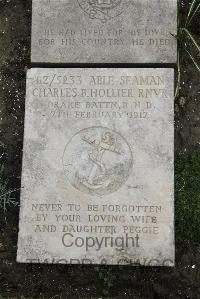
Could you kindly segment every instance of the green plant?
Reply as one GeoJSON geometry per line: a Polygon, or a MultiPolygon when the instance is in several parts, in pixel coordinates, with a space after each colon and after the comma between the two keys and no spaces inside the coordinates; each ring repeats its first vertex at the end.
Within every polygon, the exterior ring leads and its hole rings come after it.
{"type": "Polygon", "coordinates": [[[0,209],[3,209],[5,211],[7,210],[7,206],[16,206],[18,204],[12,196],[13,192],[17,190],[16,189],[12,190],[9,189],[8,184],[8,180],[4,179],[3,172],[4,169],[3,166],[0,166],[0,209]]]}
{"type": "Polygon", "coordinates": [[[194,152],[196,153],[184,154],[179,154],[176,158],[175,168],[176,196],[176,235],[177,241],[182,242],[189,242],[195,245],[200,245],[200,152],[194,152]]]}
{"type": "Polygon", "coordinates": [[[191,27],[193,19],[199,16],[200,12],[200,0],[193,0],[191,4],[190,5],[189,10],[185,18],[182,14],[182,12],[181,5],[182,1],[178,0],[178,15],[177,19],[178,23],[177,40],[178,44],[177,65],[177,85],[175,94],[175,98],[177,98],[179,94],[181,83],[181,76],[182,70],[181,59],[183,55],[186,55],[192,62],[196,68],[199,73],[200,73],[200,66],[197,61],[195,57],[200,55],[200,47],[198,44],[197,39],[193,34],[191,30],[191,27]],[[196,55],[194,54],[192,53],[196,53],[196,55]]]}
{"type": "Polygon", "coordinates": [[[108,295],[110,290],[113,286],[116,279],[116,277],[113,273],[112,268],[108,266],[104,267],[96,267],[95,269],[97,272],[100,280],[102,280],[103,284],[103,295],[108,295]]]}

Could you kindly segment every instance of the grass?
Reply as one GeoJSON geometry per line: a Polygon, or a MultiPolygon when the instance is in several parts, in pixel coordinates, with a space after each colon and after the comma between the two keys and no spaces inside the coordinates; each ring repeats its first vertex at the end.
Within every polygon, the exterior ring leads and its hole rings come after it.
{"type": "MultiPolygon", "coordinates": [[[[176,189],[175,193],[176,199],[176,238],[178,242],[188,242],[194,245],[200,245],[200,171],[200,153],[194,152],[195,153],[179,154],[176,159],[175,168],[175,181],[176,189]]],[[[200,66],[195,57],[200,57],[200,47],[198,44],[197,40],[192,31],[192,24],[195,18],[200,18],[200,0],[192,0],[186,16],[182,14],[181,0],[178,0],[178,31],[177,35],[178,47],[177,72],[177,84],[175,96],[175,100],[178,97],[181,89],[181,82],[182,74],[185,67],[183,62],[182,64],[182,59],[186,57],[194,65],[194,69],[200,74],[200,66]]]]}
{"type": "Polygon", "coordinates": [[[175,168],[175,172],[176,192],[175,190],[176,200],[176,237],[178,242],[188,242],[192,245],[200,246],[200,152],[193,152],[195,153],[183,154],[179,154],[176,159],[175,168]]]}
{"type": "Polygon", "coordinates": [[[111,267],[107,266],[106,267],[102,267],[98,266],[100,267],[95,267],[95,270],[98,274],[99,278],[101,281],[103,285],[102,288],[102,292],[104,296],[108,295],[109,293],[109,292],[114,285],[115,280],[116,282],[116,277],[113,272],[111,267]]]}
{"type": "MultiPolygon", "coordinates": [[[[8,207],[12,206],[16,206],[18,204],[12,196],[13,192],[17,190],[11,190],[8,185],[8,180],[5,179],[3,175],[3,170],[4,170],[3,166],[0,166],[0,209],[3,209],[5,213],[8,207]]],[[[1,299],[1,296],[0,298],[1,299]]]]}
{"type": "Polygon", "coordinates": [[[183,18],[181,5],[182,1],[178,0],[178,18],[177,16],[178,23],[178,27],[177,36],[176,36],[178,44],[177,63],[177,85],[175,95],[175,99],[179,96],[179,92],[181,88],[181,76],[183,67],[184,67],[181,62],[182,57],[185,56],[191,61],[199,74],[200,74],[200,66],[197,60],[196,59],[200,54],[200,47],[198,43],[197,39],[192,32],[191,28],[193,20],[196,18],[200,18],[200,0],[193,0],[191,3],[187,14],[185,18],[184,16],[183,18]]]}

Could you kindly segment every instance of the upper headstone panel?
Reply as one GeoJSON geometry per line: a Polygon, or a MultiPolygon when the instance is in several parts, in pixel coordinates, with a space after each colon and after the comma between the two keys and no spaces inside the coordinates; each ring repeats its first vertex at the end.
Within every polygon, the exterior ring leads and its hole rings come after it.
{"type": "Polygon", "coordinates": [[[177,7],[176,0],[92,0],[33,0],[32,37],[32,51],[31,60],[35,63],[175,63],[176,59],[176,38],[172,35],[176,35],[177,27],[176,14],[177,16],[177,7]]]}

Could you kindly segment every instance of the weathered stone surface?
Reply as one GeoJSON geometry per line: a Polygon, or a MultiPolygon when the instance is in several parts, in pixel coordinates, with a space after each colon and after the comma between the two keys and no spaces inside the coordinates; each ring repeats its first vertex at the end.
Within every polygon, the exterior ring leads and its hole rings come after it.
{"type": "Polygon", "coordinates": [[[32,62],[45,63],[176,63],[176,38],[171,34],[176,35],[177,17],[177,13],[176,0],[110,0],[106,1],[96,0],[33,0],[32,41],[32,62]]]}
{"type": "Polygon", "coordinates": [[[143,265],[174,265],[174,234],[173,161],[173,88],[174,76],[173,69],[143,69],[123,68],[99,69],[63,68],[61,69],[32,69],[28,71],[25,122],[19,239],[17,261],[22,262],[58,263],[131,264],[139,263],[143,265]]]}

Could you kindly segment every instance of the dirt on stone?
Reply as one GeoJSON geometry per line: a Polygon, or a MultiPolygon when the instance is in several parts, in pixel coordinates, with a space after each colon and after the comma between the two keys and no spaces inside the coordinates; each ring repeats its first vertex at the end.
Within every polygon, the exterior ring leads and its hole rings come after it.
{"type": "MultiPolygon", "coordinates": [[[[176,244],[176,268],[133,267],[129,266],[103,267],[73,265],[38,265],[16,264],[16,255],[19,207],[9,207],[6,211],[0,210],[0,298],[19,298],[23,296],[27,298],[95,298],[134,298],[141,299],[172,298],[200,298],[200,248],[187,244],[176,244]]],[[[25,79],[27,69],[31,67],[30,62],[31,8],[31,0],[0,0],[0,164],[4,164],[4,175],[9,181],[9,187],[16,190],[13,195],[19,203],[22,155],[25,100],[25,79]]],[[[200,78],[193,65],[189,60],[184,57],[182,59],[183,72],[180,95],[175,102],[175,153],[199,150],[200,144],[200,78]]],[[[199,34],[200,27],[196,19],[193,24],[195,33],[199,34]]]]}

